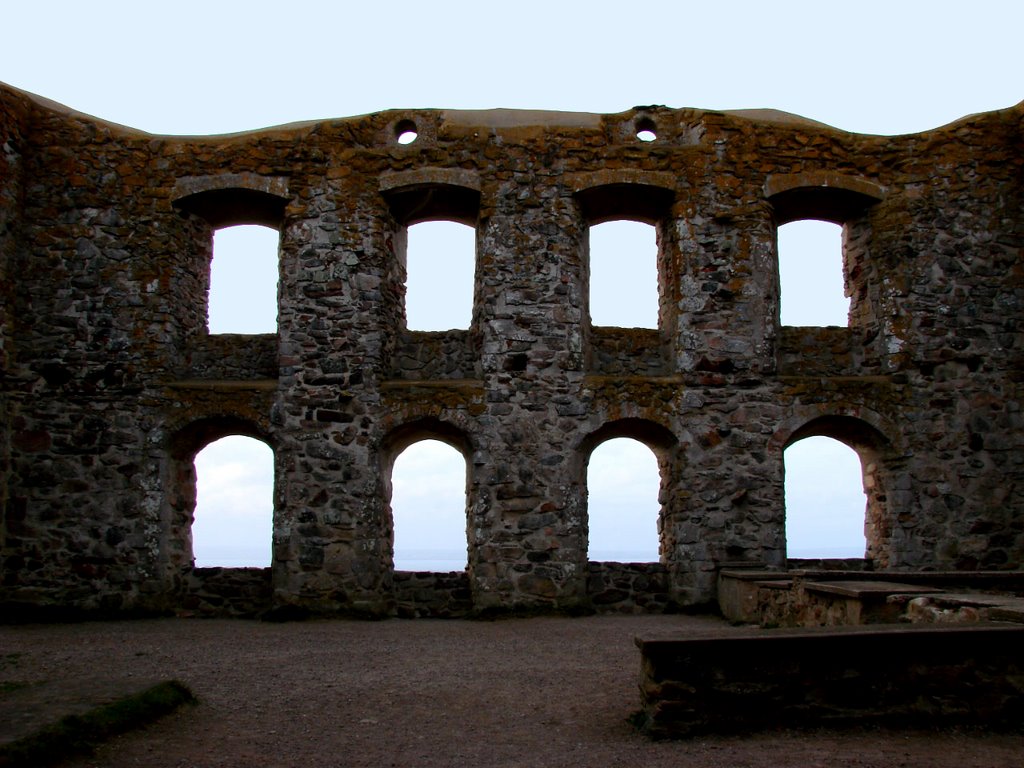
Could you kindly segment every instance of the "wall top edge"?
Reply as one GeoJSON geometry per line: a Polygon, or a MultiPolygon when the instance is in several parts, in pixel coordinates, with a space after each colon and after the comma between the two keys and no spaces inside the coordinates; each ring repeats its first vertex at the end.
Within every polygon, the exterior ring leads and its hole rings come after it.
{"type": "MultiPolygon", "coordinates": [[[[700,121],[716,117],[850,135],[873,136],[878,134],[858,134],[803,116],[771,108],[719,110],[657,106],[639,106],[617,113],[601,113],[501,108],[478,110],[424,108],[400,109],[335,118],[300,121],[223,134],[157,134],[121,124],[79,111],[43,96],[20,89],[0,81],[0,100],[12,95],[27,99],[38,107],[68,118],[97,124],[128,136],[181,140],[228,139],[273,134],[308,132],[320,126],[335,125],[364,120],[378,116],[434,116],[441,122],[464,129],[471,128],[494,131],[529,128],[599,130],[608,119],[636,120],[646,116],[663,118],[670,115],[684,117],[689,121],[700,121]]],[[[1003,109],[967,115],[947,124],[906,136],[920,136],[942,132],[965,122],[1011,112],[1024,112],[1024,100],[1016,105],[1003,109]]],[[[878,135],[894,139],[897,135],[878,135]]]]}

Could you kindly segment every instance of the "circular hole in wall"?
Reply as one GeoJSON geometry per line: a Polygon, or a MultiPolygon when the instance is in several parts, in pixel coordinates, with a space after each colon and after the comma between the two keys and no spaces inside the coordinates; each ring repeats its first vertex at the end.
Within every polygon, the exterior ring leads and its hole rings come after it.
{"type": "Polygon", "coordinates": [[[644,118],[637,121],[636,126],[636,136],[640,141],[649,142],[656,140],[657,136],[655,129],[655,125],[653,121],[647,118],[644,118]]]}
{"type": "Polygon", "coordinates": [[[411,121],[406,120],[401,122],[396,126],[395,131],[396,139],[399,144],[405,145],[410,144],[418,138],[418,132],[415,124],[411,121]]]}

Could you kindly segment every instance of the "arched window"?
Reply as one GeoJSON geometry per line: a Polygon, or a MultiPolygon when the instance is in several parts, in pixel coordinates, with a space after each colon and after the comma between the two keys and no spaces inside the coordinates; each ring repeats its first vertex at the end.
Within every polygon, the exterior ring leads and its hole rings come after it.
{"type": "Polygon", "coordinates": [[[468,225],[451,221],[426,221],[408,227],[408,242],[406,248],[406,328],[415,331],[441,331],[453,329],[468,329],[471,323],[475,273],[475,229],[468,225]]]}
{"type": "Polygon", "coordinates": [[[211,334],[231,333],[244,334],[277,333],[277,303],[279,231],[273,228],[259,225],[237,225],[215,230],[213,238],[213,255],[210,272],[210,286],[208,306],[208,329],[211,334]]]}
{"type": "Polygon", "coordinates": [[[272,557],[274,456],[271,448],[260,440],[233,434],[212,442],[196,454],[194,461],[196,477],[196,501],[192,531],[193,553],[196,567],[269,567],[272,557]]]}
{"type": "MultiPolygon", "coordinates": [[[[404,273],[405,286],[397,285],[384,296],[400,296],[404,286],[405,305],[390,305],[387,309],[399,319],[404,316],[406,329],[412,331],[444,331],[470,328],[472,319],[475,272],[476,229],[480,207],[480,182],[476,173],[462,169],[445,169],[431,168],[389,174],[382,182],[382,190],[397,228],[387,242],[393,249],[395,269],[390,273],[395,278],[404,273]]],[[[416,127],[409,121],[402,121],[396,127],[396,135],[400,137],[416,127]]]]}
{"type": "Polygon", "coordinates": [[[656,228],[650,224],[629,220],[615,220],[593,225],[589,228],[590,306],[591,324],[597,326],[658,328],[659,293],[658,282],[658,250],[656,228]]]}
{"type": "Polygon", "coordinates": [[[790,558],[865,558],[865,517],[867,501],[863,488],[863,471],[860,457],[855,451],[840,441],[825,436],[811,436],[792,444],[784,451],[787,552],[790,558]]]}
{"type": "Polygon", "coordinates": [[[399,454],[393,465],[391,480],[391,504],[394,533],[394,566],[396,570],[443,572],[465,570],[467,565],[466,460],[459,451],[439,440],[425,439],[414,443],[399,454]]]}
{"type": "Polygon", "coordinates": [[[825,170],[788,174],[770,175],[764,187],[778,228],[778,244],[783,325],[836,325],[844,327],[868,322],[872,318],[869,261],[866,245],[865,217],[872,207],[884,198],[884,189],[869,180],[825,170]],[[817,306],[821,298],[828,308],[817,306]],[[816,276],[819,270],[825,270],[824,276],[816,276]]]}
{"type": "Polygon", "coordinates": [[[778,227],[778,247],[780,282],[781,324],[791,326],[847,326],[850,303],[844,292],[842,227],[831,222],[801,219],[778,227]]]}
{"type": "Polygon", "coordinates": [[[657,562],[659,558],[660,475],[657,457],[645,444],[630,438],[612,438],[598,445],[591,454],[587,470],[587,504],[589,527],[588,560],[610,562],[657,562]]]}

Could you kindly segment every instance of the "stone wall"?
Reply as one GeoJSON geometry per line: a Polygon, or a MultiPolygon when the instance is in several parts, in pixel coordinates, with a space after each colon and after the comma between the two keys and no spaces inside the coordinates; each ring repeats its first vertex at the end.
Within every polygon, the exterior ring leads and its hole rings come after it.
{"type": "Polygon", "coordinates": [[[237,433],[264,439],[276,453],[272,604],[311,612],[389,615],[397,610],[389,500],[391,465],[400,451],[420,438],[440,438],[463,452],[467,465],[468,586],[474,610],[579,610],[594,605],[596,583],[587,560],[586,463],[604,439],[629,436],[648,444],[662,468],[660,539],[667,606],[713,601],[721,562],[784,566],[783,449],[794,440],[819,433],[845,441],[861,454],[868,491],[868,560],[878,569],[1017,569],[1024,547],[1022,389],[1021,108],[971,117],[928,133],[897,137],[856,136],[783,113],[730,113],[645,107],[614,115],[534,112],[397,111],[219,137],[162,137],[114,126],[3,87],[0,102],[4,172],[0,194],[0,265],[4,270],[2,406],[10,453],[3,475],[2,603],[113,610],[178,608],[189,590],[195,453],[216,438],[237,433]],[[254,337],[210,336],[205,323],[213,229],[236,223],[262,223],[280,230],[278,333],[254,337]],[[471,327],[441,334],[410,333],[404,326],[406,227],[433,218],[459,221],[476,227],[476,286],[471,327]],[[659,326],[654,330],[592,328],[589,319],[588,226],[614,218],[651,222],[658,232],[659,326]],[[780,327],[776,227],[802,217],[843,223],[850,327],[824,330],[780,327]],[[406,146],[396,136],[412,126],[419,136],[406,146]],[[656,141],[639,141],[640,129],[655,130],[656,141]]]}
{"type": "Polygon", "coordinates": [[[185,583],[185,594],[180,603],[180,612],[186,615],[209,617],[221,617],[254,618],[269,615],[272,609],[272,592],[271,573],[269,568],[234,568],[208,567],[192,569],[185,583]]]}
{"type": "Polygon", "coordinates": [[[593,609],[598,612],[611,613],[661,613],[680,608],[672,603],[668,569],[662,563],[639,563],[589,562],[587,591],[593,609]]]}
{"type": "Polygon", "coordinates": [[[474,614],[471,590],[468,575],[464,572],[455,572],[445,573],[400,571],[393,574],[394,592],[397,616],[404,618],[463,618],[474,614]]]}
{"type": "Polygon", "coordinates": [[[923,629],[906,625],[819,633],[807,630],[689,639],[636,639],[642,657],[640,685],[642,708],[635,721],[649,735],[656,738],[690,738],[710,734],[735,734],[761,730],[857,727],[936,729],[966,727],[1009,730],[1018,728],[1024,705],[1019,679],[1022,667],[1018,650],[1024,628],[1007,625],[991,624],[968,627],[923,629]]]}

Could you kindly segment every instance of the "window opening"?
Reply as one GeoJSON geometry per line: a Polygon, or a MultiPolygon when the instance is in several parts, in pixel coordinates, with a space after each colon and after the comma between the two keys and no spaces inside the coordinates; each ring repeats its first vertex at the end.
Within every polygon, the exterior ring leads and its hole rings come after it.
{"type": "Polygon", "coordinates": [[[269,567],[271,563],[273,520],[273,491],[274,461],[273,452],[268,445],[257,439],[235,435],[214,441],[197,453],[194,460],[196,479],[196,504],[192,529],[193,551],[196,567],[269,567]]]}
{"type": "Polygon", "coordinates": [[[863,488],[863,472],[860,458],[856,452],[840,441],[816,435],[799,441],[787,448],[784,455],[787,552],[789,558],[864,558],[866,549],[866,540],[864,531],[867,500],[863,488]]]}
{"type": "Polygon", "coordinates": [[[406,327],[414,331],[443,331],[453,329],[468,329],[471,324],[475,265],[475,228],[463,224],[447,221],[428,221],[408,227],[408,242],[406,250],[406,327]]]}
{"type": "Polygon", "coordinates": [[[395,135],[398,143],[404,145],[410,144],[418,138],[418,133],[416,125],[411,121],[407,120],[403,120],[395,127],[395,135]]]}
{"type": "Polygon", "coordinates": [[[631,438],[614,438],[599,444],[591,454],[587,472],[589,536],[588,545],[588,560],[600,562],[657,562],[659,557],[660,474],[656,455],[644,444],[631,438]]]}
{"type": "Polygon", "coordinates": [[[657,139],[654,122],[648,118],[641,118],[636,124],[636,135],[637,139],[643,142],[651,142],[657,139]]]}
{"type": "Polygon", "coordinates": [[[590,312],[592,325],[643,328],[658,328],[658,305],[657,240],[655,226],[640,222],[617,220],[591,226],[589,230],[590,278],[590,312]]]}
{"type": "Polygon", "coordinates": [[[208,310],[208,329],[211,334],[250,334],[273,333],[277,332],[277,296],[279,231],[270,227],[255,225],[241,225],[219,229],[214,232],[208,310]]]}
{"type": "Polygon", "coordinates": [[[445,572],[466,570],[467,564],[466,461],[459,451],[438,440],[426,439],[409,446],[395,460],[392,472],[392,489],[391,504],[394,533],[394,566],[396,570],[445,572]]]}
{"type": "Polygon", "coordinates": [[[850,303],[844,293],[842,227],[829,222],[814,220],[799,220],[778,227],[778,234],[781,316],[782,326],[847,326],[850,303]]]}

